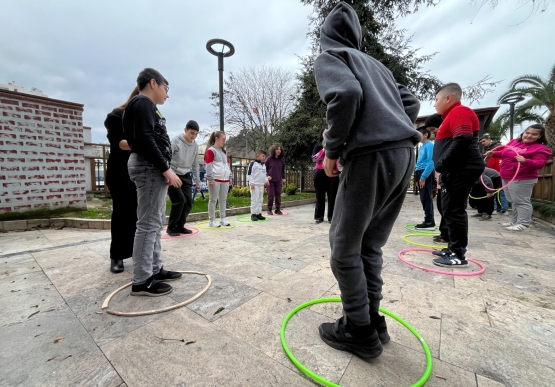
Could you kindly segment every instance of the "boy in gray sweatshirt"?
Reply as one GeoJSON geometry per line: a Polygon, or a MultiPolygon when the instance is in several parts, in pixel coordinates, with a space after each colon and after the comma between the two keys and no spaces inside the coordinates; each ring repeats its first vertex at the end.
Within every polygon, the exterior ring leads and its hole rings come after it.
{"type": "Polygon", "coordinates": [[[382,344],[390,341],[384,318],[377,313],[382,296],[382,251],[402,206],[415,163],[414,147],[420,140],[420,135],[413,127],[421,104],[404,86],[397,84],[391,72],[377,60],[360,51],[362,32],[356,12],[342,1],[328,15],[321,29],[320,40],[322,52],[315,60],[314,71],[320,97],[327,106],[327,119],[328,127],[323,144],[325,150],[324,169],[328,176],[336,176],[340,172],[335,170],[336,161],[340,156],[343,167],[330,231],[331,267],[340,288],[344,315],[334,323],[323,323],[319,329],[322,340],[334,348],[351,352],[367,361],[380,355],[383,351],[382,344]]]}
{"type": "Polygon", "coordinates": [[[195,141],[199,131],[199,124],[195,121],[190,119],[187,123],[183,134],[175,137],[171,143],[172,156],[171,161],[171,168],[180,179],[182,183],[181,188],[169,187],[168,194],[172,203],[167,229],[167,233],[171,236],[178,236],[181,234],[192,234],[191,230],[184,227],[186,219],[192,208],[192,174],[198,190],[200,190],[199,163],[198,162],[198,145],[195,141]]]}

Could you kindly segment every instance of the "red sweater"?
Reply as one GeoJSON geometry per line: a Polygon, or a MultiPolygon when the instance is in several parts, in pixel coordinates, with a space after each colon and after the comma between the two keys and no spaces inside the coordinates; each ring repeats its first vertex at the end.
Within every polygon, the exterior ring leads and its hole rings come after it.
{"type": "Polygon", "coordinates": [[[462,106],[460,102],[456,102],[443,113],[444,120],[439,129],[435,139],[433,159],[436,171],[443,173],[464,170],[485,169],[485,164],[478,148],[478,133],[480,129],[480,123],[474,111],[466,106],[462,106]]]}

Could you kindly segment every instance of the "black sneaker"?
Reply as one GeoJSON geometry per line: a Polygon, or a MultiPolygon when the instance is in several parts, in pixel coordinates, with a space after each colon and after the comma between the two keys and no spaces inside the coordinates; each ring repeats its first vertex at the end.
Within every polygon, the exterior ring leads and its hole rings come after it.
{"type": "Polygon", "coordinates": [[[443,257],[452,253],[450,249],[448,248],[444,248],[440,250],[435,250],[431,253],[434,255],[438,256],[443,257]]]}
{"type": "Polygon", "coordinates": [[[268,209],[267,211],[267,215],[273,215],[273,213],[271,209],[268,209]]]}
{"type": "Polygon", "coordinates": [[[440,235],[433,237],[433,242],[436,243],[449,243],[448,239],[440,235]]]}
{"type": "Polygon", "coordinates": [[[315,219],[315,224],[318,224],[323,222],[323,219],[315,219]]]}
{"type": "Polygon", "coordinates": [[[377,313],[372,313],[371,311],[370,316],[371,322],[374,327],[375,327],[378,334],[379,339],[382,344],[386,344],[390,341],[390,337],[387,331],[387,326],[385,320],[385,316],[381,316],[377,313]]]}
{"type": "Polygon", "coordinates": [[[182,273],[177,272],[169,271],[166,270],[162,267],[159,272],[155,275],[153,277],[155,280],[160,281],[172,281],[180,279],[182,277],[182,273]]]}
{"type": "Polygon", "coordinates": [[[350,352],[356,355],[366,361],[379,357],[383,351],[382,345],[375,327],[370,324],[367,328],[359,327],[359,330],[365,329],[365,332],[355,333],[355,327],[348,321],[346,316],[343,316],[334,323],[324,323],[319,326],[319,333],[322,340],[327,344],[333,348],[350,352]]]}
{"type": "Polygon", "coordinates": [[[443,256],[443,257],[436,259],[433,260],[433,263],[438,266],[447,267],[466,267],[468,266],[468,262],[464,257],[460,258],[454,253],[451,253],[451,254],[443,256]]]}
{"type": "Polygon", "coordinates": [[[280,209],[276,209],[275,211],[275,215],[283,215],[283,214],[280,209]]]}
{"type": "Polygon", "coordinates": [[[131,293],[130,294],[134,296],[143,296],[156,297],[165,295],[170,293],[173,289],[171,285],[155,280],[152,275],[144,284],[138,285],[132,285],[131,293]]]}
{"type": "Polygon", "coordinates": [[[167,229],[166,232],[169,236],[175,237],[176,236],[180,236],[180,233],[176,230],[171,229],[167,229]]]}
{"type": "Polygon", "coordinates": [[[481,213],[477,213],[473,215],[471,215],[471,217],[475,217],[477,218],[482,217],[483,214],[481,213]]]}
{"type": "Polygon", "coordinates": [[[266,217],[265,217],[260,213],[255,216],[260,220],[266,220],[266,217]]]}
{"type": "Polygon", "coordinates": [[[260,219],[256,216],[258,215],[252,214],[251,215],[251,221],[257,221],[260,219]]]}
{"type": "Polygon", "coordinates": [[[429,230],[434,231],[435,229],[435,223],[428,222],[424,222],[420,224],[416,224],[415,229],[422,230],[429,230]]]}
{"type": "Polygon", "coordinates": [[[488,221],[492,220],[492,215],[482,214],[482,217],[478,220],[483,221],[488,221]]]}
{"type": "Polygon", "coordinates": [[[176,230],[181,234],[192,234],[193,232],[192,230],[184,228],[180,228],[182,229],[176,230]]]}

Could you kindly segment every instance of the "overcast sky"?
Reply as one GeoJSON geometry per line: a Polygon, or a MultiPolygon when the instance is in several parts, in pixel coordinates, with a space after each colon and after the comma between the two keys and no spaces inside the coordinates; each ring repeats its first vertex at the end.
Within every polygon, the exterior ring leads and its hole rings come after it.
{"type": "MultiPolygon", "coordinates": [[[[43,1],[20,0],[3,2],[0,17],[0,84],[12,81],[28,89],[36,87],[52,98],[84,104],[84,124],[93,127],[93,142],[107,142],[103,122],[108,112],[124,101],[135,84],[137,73],[145,67],[155,67],[170,81],[170,98],[160,109],[167,119],[168,130],[171,137],[179,133],[189,119],[197,119],[202,129],[218,123],[209,99],[210,92],[218,90],[217,58],[206,51],[206,42],[213,38],[222,38],[234,44],[236,51],[234,56],[225,59],[225,73],[245,67],[266,65],[284,67],[298,72],[300,66],[296,55],[305,55],[309,49],[307,16],[313,11],[295,0],[265,1],[255,0],[153,1],[149,0],[43,1]]],[[[549,48],[555,35],[555,3],[546,12],[529,15],[528,7],[519,8],[519,0],[506,0],[494,10],[484,6],[480,11],[465,0],[443,0],[437,7],[421,9],[417,14],[398,20],[399,24],[414,34],[413,45],[422,48],[422,53],[439,52],[425,67],[442,80],[459,82],[464,88],[487,75],[503,82],[476,107],[495,106],[498,97],[515,77],[525,74],[538,74],[546,78],[555,61],[555,57],[549,48]]],[[[435,112],[430,102],[423,101],[421,115],[435,112]]]]}

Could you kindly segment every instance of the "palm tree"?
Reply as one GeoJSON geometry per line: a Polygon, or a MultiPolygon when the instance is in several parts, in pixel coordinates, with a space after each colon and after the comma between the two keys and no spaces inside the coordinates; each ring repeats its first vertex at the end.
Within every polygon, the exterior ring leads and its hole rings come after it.
{"type": "Polygon", "coordinates": [[[526,121],[533,121],[545,124],[546,130],[546,139],[555,157],[555,117],[554,113],[555,105],[555,65],[554,65],[547,80],[537,75],[524,75],[517,78],[511,82],[509,89],[499,98],[498,103],[502,103],[506,99],[517,97],[521,97],[526,98],[522,104],[515,106],[515,123],[522,123],[526,121]]]}

